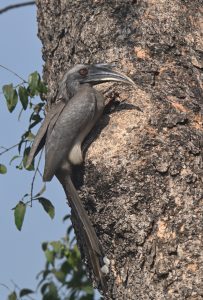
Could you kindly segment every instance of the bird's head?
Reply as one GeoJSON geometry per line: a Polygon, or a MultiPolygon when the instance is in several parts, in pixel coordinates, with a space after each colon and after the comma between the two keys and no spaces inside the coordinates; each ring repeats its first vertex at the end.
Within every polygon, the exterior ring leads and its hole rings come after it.
{"type": "Polygon", "coordinates": [[[63,89],[62,94],[64,94],[65,90],[69,89],[69,93],[70,92],[78,89],[78,85],[87,83],[91,85],[95,85],[107,82],[111,82],[112,81],[117,82],[121,82],[129,84],[135,87],[135,83],[129,77],[122,73],[113,70],[113,65],[109,64],[77,64],[68,71],[64,76],[60,86],[63,89]]]}
{"type": "Polygon", "coordinates": [[[67,72],[67,77],[72,80],[79,81],[80,84],[87,83],[94,85],[100,84],[105,82],[114,81],[128,83],[128,84],[135,85],[135,83],[127,76],[117,71],[112,70],[113,66],[114,65],[108,64],[89,64],[91,65],[83,64],[79,64],[77,65],[76,65],[67,72]]]}

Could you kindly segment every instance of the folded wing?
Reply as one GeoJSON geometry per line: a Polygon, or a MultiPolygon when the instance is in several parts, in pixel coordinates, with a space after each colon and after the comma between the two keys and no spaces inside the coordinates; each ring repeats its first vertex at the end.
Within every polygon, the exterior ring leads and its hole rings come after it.
{"type": "Polygon", "coordinates": [[[35,137],[34,141],[32,145],[31,150],[28,157],[26,167],[29,167],[32,162],[34,158],[43,147],[45,144],[46,137],[47,133],[48,127],[51,126],[53,127],[57,120],[60,114],[65,106],[65,103],[63,102],[58,102],[57,104],[53,105],[51,109],[47,114],[42,124],[35,137]]]}
{"type": "Polygon", "coordinates": [[[69,155],[71,151],[74,147],[79,149],[83,140],[94,125],[94,120],[97,108],[95,91],[89,86],[82,86],[75,95],[75,96],[71,98],[62,111],[60,115],[54,125],[55,126],[49,126],[46,140],[45,149],[45,168],[43,177],[44,181],[50,181],[62,163],[64,159],[67,160],[69,159],[69,155]],[[78,147],[75,146],[77,143],[78,147]]]}

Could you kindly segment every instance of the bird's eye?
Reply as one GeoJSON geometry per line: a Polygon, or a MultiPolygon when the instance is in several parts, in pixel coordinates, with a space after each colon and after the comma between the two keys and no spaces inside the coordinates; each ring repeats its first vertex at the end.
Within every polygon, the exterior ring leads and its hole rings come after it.
{"type": "Polygon", "coordinates": [[[87,68],[84,68],[79,70],[79,74],[82,76],[86,76],[88,73],[88,72],[87,68]]]}

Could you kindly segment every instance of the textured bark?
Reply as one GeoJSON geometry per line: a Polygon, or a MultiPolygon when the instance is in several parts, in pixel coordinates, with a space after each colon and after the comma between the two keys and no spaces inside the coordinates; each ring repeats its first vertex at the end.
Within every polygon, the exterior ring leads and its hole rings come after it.
{"type": "Polygon", "coordinates": [[[124,85],[103,85],[102,90],[109,99],[125,100],[135,106],[135,110],[124,104],[117,107],[113,113],[104,115],[97,129],[98,135],[87,151],[85,160],[84,181],[80,194],[108,257],[111,259],[111,270],[108,277],[109,295],[104,299],[203,299],[203,258],[202,241],[203,223],[202,219],[203,205],[203,170],[202,147],[203,143],[202,112],[203,104],[201,79],[203,42],[200,38],[202,26],[202,1],[164,0],[160,1],[148,0],[137,1],[121,0],[91,0],[37,0],[38,12],[39,36],[43,44],[44,78],[50,87],[49,102],[54,101],[59,80],[67,68],[77,63],[109,62],[118,61],[118,67],[130,76],[137,85],[136,92],[124,85]]]}

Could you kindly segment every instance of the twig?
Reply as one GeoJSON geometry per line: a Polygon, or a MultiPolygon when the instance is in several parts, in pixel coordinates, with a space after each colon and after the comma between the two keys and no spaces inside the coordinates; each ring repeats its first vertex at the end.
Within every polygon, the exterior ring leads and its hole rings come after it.
{"type": "Polygon", "coordinates": [[[1,286],[5,288],[10,291],[11,289],[9,287],[2,283],[0,283],[0,287],[1,286]]]}
{"type": "Polygon", "coordinates": [[[2,147],[0,147],[1,148],[5,149],[3,150],[5,151],[0,152],[0,156],[14,148],[18,146],[20,144],[18,143],[8,148],[2,147]]]}
{"type": "Polygon", "coordinates": [[[7,12],[9,10],[22,7],[30,5],[34,5],[35,3],[35,1],[27,1],[29,2],[15,4],[11,5],[9,5],[1,9],[0,10],[0,14],[7,12]]]}
{"type": "Polygon", "coordinates": [[[34,184],[37,173],[39,170],[39,166],[42,156],[43,150],[42,150],[39,157],[36,169],[35,170],[33,178],[31,184],[31,188],[30,197],[31,201],[30,199],[31,205],[30,205],[32,208],[32,202],[34,197],[33,196],[34,184]]]}
{"type": "MultiPolygon", "coordinates": [[[[27,81],[25,80],[20,76],[16,73],[10,69],[0,64],[0,67],[10,72],[14,75],[16,76],[24,82],[22,83],[27,83],[27,81]]],[[[1,9],[0,11],[1,13],[1,9]]]]}
{"type": "Polygon", "coordinates": [[[18,121],[20,121],[21,116],[24,110],[23,108],[22,108],[18,116],[18,121]]]}
{"type": "Polygon", "coordinates": [[[43,176],[39,169],[37,170],[39,174],[41,177],[42,179],[43,176]]]}

